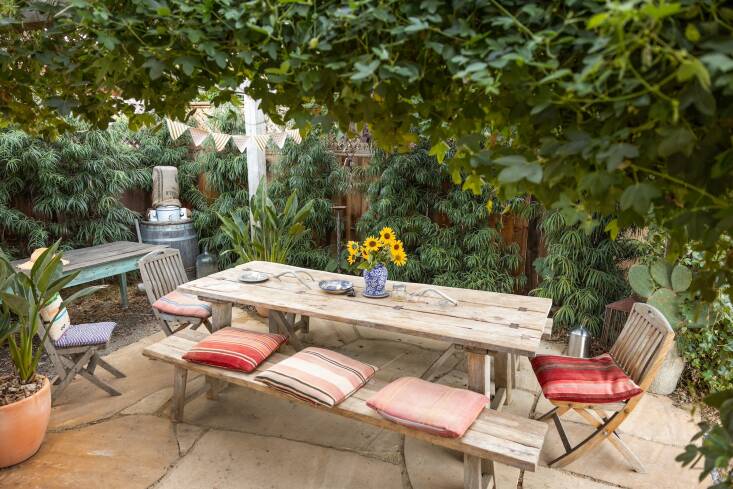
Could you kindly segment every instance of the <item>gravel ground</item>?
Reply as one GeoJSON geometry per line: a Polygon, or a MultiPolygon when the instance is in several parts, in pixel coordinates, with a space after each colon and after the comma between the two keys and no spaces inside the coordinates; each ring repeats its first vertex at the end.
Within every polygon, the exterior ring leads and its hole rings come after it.
{"type": "MultiPolygon", "coordinates": [[[[138,290],[137,283],[128,283],[128,308],[123,308],[119,301],[119,290],[116,281],[107,288],[84,298],[69,308],[69,313],[73,323],[78,324],[105,321],[113,321],[117,323],[108,348],[103,354],[109,353],[159,331],[159,327],[145,293],[138,290]]],[[[11,373],[13,369],[9,354],[7,344],[0,349],[0,375],[11,373]]],[[[53,374],[53,368],[44,353],[39,364],[39,372],[44,375],[53,374]]],[[[64,290],[63,296],[69,296],[76,288],[64,290]]]]}

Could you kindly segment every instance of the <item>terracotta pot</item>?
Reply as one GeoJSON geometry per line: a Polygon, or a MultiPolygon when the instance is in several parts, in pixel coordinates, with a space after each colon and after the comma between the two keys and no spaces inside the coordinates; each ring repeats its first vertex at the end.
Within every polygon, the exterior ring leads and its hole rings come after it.
{"type": "Polygon", "coordinates": [[[0,469],[17,464],[29,458],[37,452],[44,439],[49,421],[51,409],[51,392],[49,380],[45,376],[43,387],[33,395],[20,401],[0,407],[0,460],[0,469]]]}
{"type": "Polygon", "coordinates": [[[255,306],[256,313],[261,317],[264,318],[268,318],[269,314],[269,309],[266,308],[261,306],[255,306]]]}

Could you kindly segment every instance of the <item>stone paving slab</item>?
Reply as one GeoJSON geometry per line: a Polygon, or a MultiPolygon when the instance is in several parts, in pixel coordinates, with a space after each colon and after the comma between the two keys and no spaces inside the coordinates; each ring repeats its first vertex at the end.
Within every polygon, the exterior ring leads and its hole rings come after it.
{"type": "Polygon", "coordinates": [[[226,431],[212,430],[205,434],[185,457],[156,485],[156,489],[196,489],[203,488],[232,489],[340,489],[344,488],[385,489],[402,487],[402,475],[400,466],[371,459],[352,453],[269,437],[226,431]]]}
{"type": "Polygon", "coordinates": [[[94,488],[115,489],[146,488],[161,478],[179,457],[179,450],[174,429],[168,420],[152,416],[127,416],[65,432],[48,434],[38,453],[27,461],[11,469],[0,471],[0,487],[6,488],[45,489],[90,489],[94,488]]]}
{"type": "MultiPolygon", "coordinates": [[[[668,489],[690,489],[707,487],[707,483],[698,483],[699,471],[682,467],[674,458],[683,451],[678,447],[648,441],[627,434],[622,438],[637,455],[645,466],[648,473],[640,474],[632,470],[620,453],[608,442],[600,443],[594,451],[563,468],[563,470],[622,487],[637,489],[657,489],[661,487],[668,489]]],[[[548,432],[540,461],[545,464],[564,453],[557,430],[551,428],[548,432]]],[[[564,424],[565,430],[571,443],[575,444],[581,441],[593,431],[590,427],[569,422],[564,424]]]]}
{"type": "Polygon", "coordinates": [[[218,401],[209,400],[202,396],[188,403],[184,412],[184,421],[190,424],[216,429],[245,432],[283,438],[370,455],[384,460],[393,461],[400,459],[400,435],[340,416],[333,416],[325,412],[313,409],[301,403],[292,402],[248,389],[233,386],[220,393],[218,401]]]}

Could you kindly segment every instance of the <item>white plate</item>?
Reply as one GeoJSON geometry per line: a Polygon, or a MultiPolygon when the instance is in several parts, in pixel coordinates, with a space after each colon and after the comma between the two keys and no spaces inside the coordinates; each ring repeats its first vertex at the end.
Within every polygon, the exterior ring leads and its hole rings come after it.
{"type": "Polygon", "coordinates": [[[239,282],[250,283],[259,283],[267,281],[270,277],[266,274],[261,272],[247,270],[242,272],[239,277],[239,282]]]}

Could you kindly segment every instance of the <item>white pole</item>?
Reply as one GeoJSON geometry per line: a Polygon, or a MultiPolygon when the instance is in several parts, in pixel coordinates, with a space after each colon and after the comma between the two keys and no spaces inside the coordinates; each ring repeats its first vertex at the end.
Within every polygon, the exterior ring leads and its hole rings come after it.
{"type": "MultiPolygon", "coordinates": [[[[260,182],[266,175],[266,166],[265,153],[258,146],[252,137],[248,142],[247,149],[248,183],[248,188],[250,197],[254,196],[260,182]]],[[[244,110],[246,135],[253,136],[266,133],[265,114],[259,108],[259,102],[244,94],[244,110]]]]}

